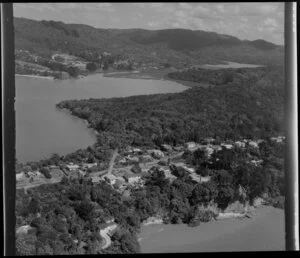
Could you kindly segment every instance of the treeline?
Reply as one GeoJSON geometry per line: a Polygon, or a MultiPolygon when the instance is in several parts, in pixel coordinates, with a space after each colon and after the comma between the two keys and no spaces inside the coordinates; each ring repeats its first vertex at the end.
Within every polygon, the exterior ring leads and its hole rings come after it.
{"type": "Polygon", "coordinates": [[[221,140],[247,138],[253,139],[270,137],[283,132],[284,93],[283,80],[283,69],[273,68],[241,69],[226,71],[201,71],[200,74],[212,81],[219,77],[227,80],[226,84],[205,88],[195,87],[180,93],[170,94],[158,94],[143,96],[135,96],[123,98],[76,100],[63,101],[57,104],[57,108],[67,108],[72,114],[89,122],[90,126],[100,133],[98,139],[99,143],[108,143],[113,146],[117,145],[121,146],[125,145],[148,146],[158,145],[165,143],[175,145],[190,141],[198,141],[204,137],[214,137],[218,136],[221,140]]]}

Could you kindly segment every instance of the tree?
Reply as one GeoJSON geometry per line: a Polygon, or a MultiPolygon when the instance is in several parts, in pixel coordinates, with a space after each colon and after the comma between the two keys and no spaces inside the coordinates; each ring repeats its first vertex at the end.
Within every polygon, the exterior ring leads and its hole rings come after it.
{"type": "Polygon", "coordinates": [[[201,184],[197,184],[192,193],[190,200],[192,204],[202,204],[206,205],[211,201],[214,199],[218,192],[215,183],[210,181],[211,182],[206,182],[201,184]]]}
{"type": "Polygon", "coordinates": [[[32,234],[20,234],[16,236],[16,255],[21,256],[27,256],[36,255],[36,249],[35,244],[37,240],[36,236],[32,234]]]}
{"type": "Polygon", "coordinates": [[[42,168],[41,168],[40,172],[48,179],[52,178],[52,177],[48,168],[44,167],[42,168]]]}
{"type": "Polygon", "coordinates": [[[132,172],[136,174],[138,174],[142,172],[142,170],[139,164],[140,163],[135,163],[131,169],[132,172]]]}
{"type": "Polygon", "coordinates": [[[92,62],[91,62],[86,65],[86,69],[90,71],[90,72],[94,72],[97,68],[96,64],[92,62]]]}
{"type": "Polygon", "coordinates": [[[34,198],[32,198],[28,206],[28,212],[31,213],[35,214],[40,211],[40,205],[38,199],[34,198]]]}
{"type": "Polygon", "coordinates": [[[67,68],[67,72],[68,72],[70,76],[75,77],[75,78],[78,77],[79,73],[79,69],[78,67],[70,66],[67,68]]]}

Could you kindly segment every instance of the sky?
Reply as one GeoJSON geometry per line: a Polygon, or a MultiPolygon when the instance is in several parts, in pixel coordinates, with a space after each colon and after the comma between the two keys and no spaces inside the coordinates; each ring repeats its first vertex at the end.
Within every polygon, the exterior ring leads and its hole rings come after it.
{"type": "Polygon", "coordinates": [[[283,45],[284,41],[284,2],[228,3],[178,3],[110,3],[14,3],[14,16],[28,18],[38,20],[50,20],[61,21],[67,23],[86,24],[98,28],[117,28],[121,29],[132,28],[140,28],[153,30],[157,29],[176,28],[180,28],[209,31],[235,36],[241,39],[246,39],[250,40],[263,39],[278,44],[283,45]]]}

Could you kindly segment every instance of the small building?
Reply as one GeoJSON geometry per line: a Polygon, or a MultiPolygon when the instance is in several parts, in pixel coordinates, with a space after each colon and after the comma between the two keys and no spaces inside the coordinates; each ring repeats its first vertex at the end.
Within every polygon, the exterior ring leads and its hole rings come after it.
{"type": "Polygon", "coordinates": [[[141,176],[133,173],[127,172],[123,175],[123,176],[126,182],[130,184],[137,183],[141,180],[141,176]]]}
{"type": "Polygon", "coordinates": [[[263,160],[252,160],[250,161],[253,165],[257,166],[260,166],[263,162],[263,160]]]}
{"type": "Polygon", "coordinates": [[[214,142],[215,140],[215,139],[211,137],[207,137],[203,139],[203,143],[206,144],[210,144],[214,142]]]}
{"type": "Polygon", "coordinates": [[[231,149],[234,147],[232,146],[234,145],[230,144],[221,143],[221,146],[223,146],[227,149],[231,149]]]}
{"type": "Polygon", "coordinates": [[[196,146],[195,142],[189,142],[185,143],[185,148],[189,149],[193,148],[197,147],[196,146]]]}
{"type": "Polygon", "coordinates": [[[119,160],[119,163],[122,164],[126,164],[127,162],[126,158],[123,158],[119,160]]]}
{"type": "Polygon", "coordinates": [[[191,168],[187,167],[185,163],[179,162],[178,163],[174,163],[175,167],[184,169],[186,171],[189,173],[195,173],[195,169],[193,168],[191,168]]]}
{"type": "Polygon", "coordinates": [[[45,177],[41,172],[37,171],[36,172],[36,177],[44,178],[45,177]]]}
{"type": "Polygon", "coordinates": [[[55,165],[51,165],[50,164],[49,169],[59,169],[59,167],[55,165]]]}
{"type": "Polygon", "coordinates": [[[257,142],[254,141],[250,141],[248,142],[249,146],[256,148],[258,148],[259,147],[257,142]]]}
{"type": "Polygon", "coordinates": [[[283,136],[280,136],[276,137],[271,137],[270,140],[273,141],[277,142],[278,143],[282,143],[285,139],[285,137],[283,136]]]}
{"type": "Polygon", "coordinates": [[[233,144],[237,147],[240,148],[245,148],[246,145],[245,142],[237,141],[233,144]]]}
{"type": "Polygon", "coordinates": [[[129,161],[134,162],[139,162],[139,158],[135,156],[128,156],[125,158],[129,161]]]}
{"type": "Polygon", "coordinates": [[[111,174],[107,175],[105,175],[104,174],[103,179],[112,185],[114,185],[116,181],[117,178],[115,178],[117,177],[111,174]]]}
{"type": "Polygon", "coordinates": [[[78,172],[83,176],[87,175],[86,174],[86,171],[85,171],[78,169],[78,172]]]}
{"type": "Polygon", "coordinates": [[[206,155],[209,157],[213,154],[214,150],[215,149],[210,146],[207,146],[204,150],[206,155]]]}
{"type": "Polygon", "coordinates": [[[74,166],[73,163],[69,163],[69,165],[66,165],[67,169],[70,171],[74,171],[80,168],[79,167],[79,166],[75,164],[74,166]]]}
{"type": "Polygon", "coordinates": [[[91,168],[97,166],[97,163],[84,163],[83,166],[83,168],[91,168]]]}
{"type": "Polygon", "coordinates": [[[171,146],[167,144],[162,144],[161,147],[162,151],[172,151],[172,146],[171,146]]]}
{"type": "Polygon", "coordinates": [[[177,146],[172,148],[176,151],[183,151],[184,147],[182,146],[177,146]]]}
{"type": "Polygon", "coordinates": [[[30,177],[35,177],[36,175],[37,174],[32,171],[28,171],[30,172],[27,172],[27,175],[30,177]]]}
{"type": "Polygon", "coordinates": [[[27,175],[23,172],[19,173],[17,173],[16,176],[16,181],[19,181],[25,178],[26,176],[27,175]]]}

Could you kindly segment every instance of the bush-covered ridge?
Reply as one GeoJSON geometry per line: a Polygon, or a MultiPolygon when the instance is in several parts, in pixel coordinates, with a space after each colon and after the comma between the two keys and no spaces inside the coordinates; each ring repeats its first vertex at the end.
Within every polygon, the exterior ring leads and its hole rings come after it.
{"type": "Polygon", "coordinates": [[[283,113],[284,101],[283,70],[279,68],[252,69],[225,70],[215,71],[195,71],[172,74],[173,78],[185,79],[204,80],[213,83],[220,81],[221,85],[210,87],[206,89],[194,87],[181,93],[169,94],[158,94],[143,96],[135,96],[123,98],[76,100],[61,101],[56,107],[69,109],[72,114],[88,121],[91,127],[100,132],[99,141],[104,142],[110,137],[116,140],[111,144],[132,145],[158,145],[164,142],[174,145],[188,141],[198,141],[201,137],[217,136],[222,139],[257,138],[264,138],[276,135],[283,131],[283,113]]]}
{"type": "Polygon", "coordinates": [[[160,30],[154,31],[134,29],[133,30],[99,29],[90,26],[79,24],[66,24],[62,22],[54,21],[38,21],[22,18],[14,18],[15,34],[15,45],[16,49],[22,49],[32,51],[41,55],[49,54],[55,51],[76,55],[82,52],[92,53],[97,52],[97,54],[107,51],[114,55],[119,54],[126,54],[136,62],[153,62],[157,65],[161,63],[169,63],[173,66],[182,66],[186,59],[190,63],[199,63],[216,62],[220,60],[226,60],[230,61],[241,60],[245,62],[269,64],[276,63],[283,63],[284,59],[283,48],[272,43],[261,40],[253,41],[243,41],[231,36],[210,32],[179,29],[160,30]]]}

